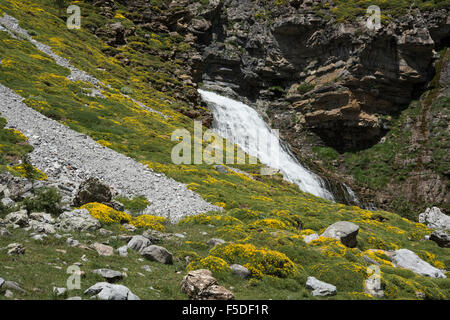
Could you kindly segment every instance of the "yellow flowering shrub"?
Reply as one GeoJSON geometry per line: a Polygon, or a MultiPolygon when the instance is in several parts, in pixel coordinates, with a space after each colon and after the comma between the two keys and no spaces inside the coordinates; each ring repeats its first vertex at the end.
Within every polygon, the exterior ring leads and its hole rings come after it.
{"type": "Polygon", "coordinates": [[[167,219],[163,217],[147,215],[141,215],[137,217],[136,217],[131,220],[130,224],[138,228],[153,229],[153,230],[164,231],[164,227],[162,223],[166,222],[167,219]]]}
{"type": "Polygon", "coordinates": [[[388,255],[387,257],[384,250],[371,249],[363,252],[364,255],[373,260],[383,265],[387,265],[392,266],[392,262],[386,259],[389,259],[388,255]]]}
{"type": "Polygon", "coordinates": [[[104,140],[99,140],[96,142],[105,147],[111,147],[112,145],[113,144],[109,142],[104,140]]]}
{"type": "MultiPolygon", "coordinates": [[[[26,177],[27,176],[27,172],[26,167],[24,164],[19,164],[21,165],[9,166],[7,168],[11,173],[22,177],[26,177]]],[[[29,174],[30,173],[33,179],[42,181],[47,179],[48,178],[46,174],[37,168],[31,165],[29,174]]]]}
{"type": "Polygon", "coordinates": [[[245,209],[235,208],[228,211],[228,215],[237,219],[244,221],[256,219],[263,213],[260,212],[247,209],[245,209]]]}
{"type": "Polygon", "coordinates": [[[222,202],[217,202],[213,204],[213,205],[224,208],[226,207],[226,204],[222,202]]]}
{"type": "Polygon", "coordinates": [[[241,224],[243,223],[239,220],[235,218],[228,216],[221,215],[217,215],[199,214],[201,215],[196,215],[183,218],[179,223],[180,224],[196,224],[209,225],[207,224],[218,225],[220,226],[225,225],[241,224]]]}
{"type": "Polygon", "coordinates": [[[205,258],[200,260],[195,260],[189,264],[186,268],[187,271],[190,271],[200,269],[207,269],[214,273],[215,272],[225,272],[230,270],[227,262],[221,258],[214,256],[209,256],[205,258]]]}
{"type": "Polygon", "coordinates": [[[227,240],[240,240],[244,239],[248,237],[248,234],[243,224],[239,224],[235,225],[228,225],[220,227],[216,230],[218,236],[219,236],[227,240]]]}
{"type": "Polygon", "coordinates": [[[301,218],[300,215],[291,213],[287,210],[283,210],[279,211],[276,211],[275,214],[279,219],[287,223],[293,227],[297,229],[297,228],[301,228],[302,224],[301,218]]]}
{"type": "Polygon", "coordinates": [[[347,250],[351,250],[342,244],[339,240],[331,238],[319,237],[319,238],[310,242],[309,245],[315,247],[319,247],[319,248],[321,252],[329,257],[337,256],[340,257],[344,256],[346,254],[347,250]]]}
{"type": "Polygon", "coordinates": [[[260,227],[267,228],[278,229],[283,230],[287,228],[287,224],[277,219],[261,219],[263,220],[258,220],[250,224],[249,227],[260,227]]]}
{"type": "Polygon", "coordinates": [[[8,130],[13,133],[14,136],[19,140],[24,141],[28,141],[28,137],[26,137],[23,133],[18,130],[14,129],[5,129],[8,130]]]}
{"type": "Polygon", "coordinates": [[[238,244],[232,243],[230,244],[218,245],[211,249],[210,253],[215,256],[220,257],[232,264],[237,263],[248,267],[252,274],[257,276],[263,274],[284,277],[294,276],[297,272],[297,268],[293,262],[284,254],[280,252],[263,248],[258,248],[251,244],[238,244]]]}
{"type": "Polygon", "coordinates": [[[90,212],[91,216],[105,224],[122,223],[129,223],[133,220],[132,216],[124,212],[118,211],[103,204],[99,203],[89,203],[82,206],[81,209],[86,209],[90,212]]]}
{"type": "Polygon", "coordinates": [[[438,260],[436,255],[431,253],[427,251],[425,251],[424,254],[419,254],[419,256],[423,258],[423,259],[431,264],[435,267],[439,269],[446,269],[446,267],[444,263],[438,260]]]}

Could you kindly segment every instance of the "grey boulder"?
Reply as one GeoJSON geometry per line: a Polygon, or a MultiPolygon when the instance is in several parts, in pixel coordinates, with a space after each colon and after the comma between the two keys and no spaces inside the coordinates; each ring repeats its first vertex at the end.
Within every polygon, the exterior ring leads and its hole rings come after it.
{"type": "Polygon", "coordinates": [[[356,238],[359,231],[359,226],[353,223],[345,221],[341,221],[335,223],[328,227],[325,231],[321,236],[327,238],[332,238],[340,240],[342,244],[348,247],[352,248],[356,247],[357,243],[357,239],[356,238]]]}
{"type": "Polygon", "coordinates": [[[436,230],[431,234],[430,239],[431,240],[437,243],[440,247],[449,248],[450,248],[450,236],[446,231],[442,230],[436,230]]]}
{"type": "Polygon", "coordinates": [[[243,279],[249,278],[251,276],[251,272],[245,267],[241,265],[237,264],[234,264],[230,266],[232,273],[233,274],[243,279]]]}
{"type": "Polygon", "coordinates": [[[119,255],[119,256],[123,257],[127,257],[128,255],[128,247],[126,246],[122,246],[117,249],[117,251],[119,255]]]}
{"type": "Polygon", "coordinates": [[[407,249],[401,249],[396,251],[392,255],[392,262],[394,266],[404,268],[412,271],[423,276],[426,276],[434,278],[446,278],[446,277],[443,271],[432,266],[428,263],[419,258],[415,253],[407,249]]]}
{"type": "Polygon", "coordinates": [[[376,298],[382,298],[384,297],[384,293],[383,286],[381,281],[381,277],[372,276],[365,280],[364,285],[365,289],[365,293],[369,294],[376,298]]]}
{"type": "Polygon", "coordinates": [[[173,262],[173,258],[172,254],[163,247],[154,245],[151,245],[147,247],[140,251],[140,254],[150,261],[156,261],[165,264],[172,264],[173,262]]]}
{"type": "Polygon", "coordinates": [[[30,219],[41,222],[50,224],[54,224],[55,222],[55,220],[50,214],[41,212],[30,213],[30,219]]]}
{"type": "Polygon", "coordinates": [[[222,239],[214,238],[211,238],[207,243],[209,246],[211,248],[217,245],[223,244],[226,242],[222,239]]]}
{"type": "Polygon", "coordinates": [[[110,283],[117,282],[115,281],[119,281],[123,278],[123,274],[121,272],[109,269],[97,269],[93,271],[93,273],[101,276],[110,283]]]}
{"type": "Polygon", "coordinates": [[[29,219],[26,210],[21,210],[21,211],[10,213],[4,218],[4,221],[7,223],[15,224],[20,226],[21,227],[27,227],[28,225],[29,219]]]}
{"type": "Polygon", "coordinates": [[[143,236],[137,235],[138,236],[133,236],[129,242],[128,241],[127,247],[138,252],[139,252],[152,244],[150,240],[147,238],[143,236]]]}
{"type": "Polygon", "coordinates": [[[184,277],[181,283],[181,291],[186,294],[192,299],[197,300],[230,300],[234,299],[233,293],[224,287],[219,285],[216,279],[212,275],[211,270],[202,269],[198,269],[200,270],[191,271],[184,277]]]}
{"type": "Polygon", "coordinates": [[[98,179],[96,178],[89,178],[80,184],[79,188],[73,202],[74,207],[78,207],[88,203],[96,202],[101,203],[109,203],[112,199],[112,193],[110,187],[98,179]]]}
{"type": "Polygon", "coordinates": [[[0,228],[0,237],[10,237],[12,234],[5,228],[0,228]]]}
{"type": "Polygon", "coordinates": [[[92,296],[100,300],[140,300],[139,297],[134,294],[126,287],[122,285],[112,284],[105,282],[99,282],[87,289],[84,294],[92,296]]]}
{"type": "Polygon", "coordinates": [[[53,225],[48,223],[38,221],[34,220],[30,220],[29,222],[29,226],[35,231],[41,233],[51,234],[55,234],[56,232],[56,231],[53,225]]]}
{"type": "Polygon", "coordinates": [[[436,207],[431,207],[433,208],[427,208],[425,212],[420,214],[419,217],[419,222],[422,223],[426,224],[428,227],[436,229],[445,230],[450,230],[450,216],[446,215],[447,214],[442,213],[440,209],[436,207]]]}
{"type": "Polygon", "coordinates": [[[57,220],[57,226],[61,229],[65,231],[94,231],[100,229],[101,225],[99,221],[91,216],[88,210],[84,209],[79,209],[71,211],[65,212],[60,215],[57,220]]]}
{"type": "Polygon", "coordinates": [[[336,294],[337,290],[335,286],[319,280],[314,277],[308,277],[307,279],[306,286],[308,289],[312,289],[312,295],[315,296],[331,296],[336,294]]]}
{"type": "Polygon", "coordinates": [[[304,243],[308,243],[315,240],[319,238],[319,235],[316,233],[313,234],[304,236],[303,240],[306,242],[304,243]]]}

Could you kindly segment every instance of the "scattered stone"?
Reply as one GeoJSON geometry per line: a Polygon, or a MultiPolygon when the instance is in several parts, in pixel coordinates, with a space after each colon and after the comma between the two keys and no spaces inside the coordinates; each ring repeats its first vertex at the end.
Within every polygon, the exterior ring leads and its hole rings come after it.
{"type": "Polygon", "coordinates": [[[313,234],[304,236],[303,239],[306,242],[304,243],[308,243],[315,240],[319,238],[319,235],[316,233],[313,234]]]}
{"type": "Polygon", "coordinates": [[[65,299],[68,300],[82,300],[82,298],[78,296],[74,296],[76,297],[72,297],[65,299]]]}
{"type": "Polygon", "coordinates": [[[77,240],[70,238],[69,237],[66,241],[66,244],[72,247],[76,247],[79,246],[80,242],[77,240]]]}
{"type": "Polygon", "coordinates": [[[442,230],[450,230],[450,216],[447,215],[443,213],[442,212],[438,207],[433,207],[432,208],[428,208],[425,212],[420,214],[419,217],[419,222],[422,223],[426,224],[429,228],[432,228],[442,230]]]}
{"type": "Polygon", "coordinates": [[[6,281],[2,278],[0,278],[0,290],[1,288],[5,282],[6,281]]]}
{"type": "Polygon", "coordinates": [[[341,241],[341,243],[348,247],[352,248],[356,247],[357,243],[357,239],[356,238],[359,231],[359,226],[353,223],[345,221],[339,221],[329,226],[321,236],[324,237],[337,239],[341,241]]]}
{"type": "Polygon", "coordinates": [[[0,200],[0,201],[4,206],[8,208],[12,208],[16,203],[11,199],[9,197],[5,197],[0,200]]]}
{"type": "Polygon", "coordinates": [[[112,270],[110,269],[97,269],[93,271],[93,273],[101,276],[107,280],[107,282],[111,283],[119,281],[123,278],[123,274],[121,272],[112,270]]]}
{"type": "Polygon", "coordinates": [[[144,249],[152,244],[150,240],[147,238],[143,236],[138,235],[136,236],[135,236],[128,242],[127,247],[138,252],[142,251],[144,249]]]}
{"type": "Polygon", "coordinates": [[[25,254],[25,248],[22,244],[18,243],[11,243],[6,247],[7,253],[8,255],[25,254]]]}
{"type": "Polygon", "coordinates": [[[110,246],[99,243],[95,242],[97,243],[92,244],[91,247],[96,250],[99,255],[102,256],[113,256],[114,254],[114,248],[110,246]]]}
{"type": "Polygon", "coordinates": [[[123,224],[123,226],[122,224],[123,228],[130,232],[133,232],[137,230],[138,229],[134,226],[129,224],[123,224]]]}
{"type": "Polygon", "coordinates": [[[230,266],[232,273],[238,276],[243,279],[249,278],[251,276],[251,272],[245,267],[241,265],[238,264],[234,264],[230,266]]]}
{"type": "Polygon", "coordinates": [[[4,221],[7,223],[15,224],[20,226],[21,227],[27,227],[29,219],[26,210],[21,210],[21,211],[10,213],[4,218],[4,221]]]}
{"type": "Polygon", "coordinates": [[[399,267],[407,269],[412,271],[423,276],[426,276],[434,278],[446,278],[446,277],[443,271],[436,268],[432,266],[428,263],[421,259],[413,252],[407,249],[401,249],[394,252],[392,256],[392,262],[395,267],[399,267]]]}
{"type": "Polygon", "coordinates": [[[10,237],[12,234],[5,228],[0,228],[0,237],[10,237]]]}
{"type": "Polygon", "coordinates": [[[12,291],[8,290],[7,289],[4,296],[8,298],[12,298],[14,297],[14,293],[12,291]]]}
{"type": "Polygon", "coordinates": [[[450,236],[446,231],[442,230],[435,230],[431,235],[429,239],[437,243],[440,247],[449,248],[450,248],[450,236]]]}
{"type": "Polygon", "coordinates": [[[151,229],[144,231],[144,232],[142,236],[146,238],[151,241],[152,244],[160,243],[162,239],[166,239],[170,237],[170,235],[165,233],[154,230],[150,230],[151,229]]]}
{"type": "Polygon", "coordinates": [[[186,237],[184,234],[176,233],[173,235],[178,238],[183,239],[186,237]]]}
{"type": "Polygon", "coordinates": [[[163,247],[154,245],[149,245],[151,246],[146,247],[140,251],[140,254],[146,258],[151,261],[156,261],[165,264],[172,264],[173,262],[173,258],[172,254],[163,247]]]}
{"type": "Polygon", "coordinates": [[[94,295],[90,298],[96,298],[100,300],[140,300],[139,297],[134,294],[126,287],[122,285],[112,284],[105,282],[99,282],[87,289],[83,294],[90,295],[94,295]]]}
{"type": "Polygon", "coordinates": [[[152,272],[152,269],[149,267],[151,266],[145,265],[141,267],[144,271],[148,272],[152,272]]]}
{"type": "Polygon", "coordinates": [[[319,280],[314,277],[308,277],[307,279],[306,286],[308,289],[312,289],[312,295],[315,296],[330,296],[334,295],[338,292],[337,291],[335,286],[319,280]]]}
{"type": "Polygon", "coordinates": [[[113,232],[112,231],[101,228],[102,229],[98,230],[99,234],[103,236],[108,236],[113,234],[113,232]]]}
{"type": "Polygon", "coordinates": [[[22,288],[21,287],[17,282],[11,281],[5,281],[2,287],[5,288],[9,289],[22,293],[26,293],[26,291],[22,288]]]}
{"type": "Polygon", "coordinates": [[[34,220],[30,220],[29,223],[29,225],[34,231],[42,233],[51,234],[55,234],[56,232],[56,231],[53,225],[48,223],[38,221],[34,220]]]}
{"type": "Polygon", "coordinates": [[[211,248],[217,245],[224,244],[226,241],[222,239],[214,238],[213,238],[209,240],[208,239],[207,243],[211,248]]]}
{"type": "Polygon", "coordinates": [[[63,295],[66,294],[67,290],[67,288],[63,288],[53,287],[53,293],[58,297],[63,295]]]}
{"type": "Polygon", "coordinates": [[[36,241],[42,241],[47,238],[49,237],[45,234],[35,234],[31,236],[32,239],[36,241]]]}
{"type": "Polygon", "coordinates": [[[71,211],[65,212],[60,215],[57,220],[57,226],[61,229],[65,231],[93,231],[97,230],[101,228],[100,222],[91,216],[88,210],[84,209],[79,209],[71,211]]]}
{"type": "Polygon", "coordinates": [[[30,219],[41,222],[50,224],[54,224],[55,222],[55,220],[50,214],[41,212],[39,213],[31,213],[30,215],[30,219]]]}
{"type": "Polygon", "coordinates": [[[218,285],[217,281],[212,275],[211,271],[204,269],[198,269],[200,270],[191,271],[184,277],[181,283],[181,291],[186,294],[192,299],[197,300],[230,300],[234,299],[233,293],[222,286],[218,285]]]}
{"type": "Polygon", "coordinates": [[[119,255],[119,256],[123,257],[127,257],[128,255],[128,247],[126,246],[122,246],[117,249],[117,251],[119,255]]]}

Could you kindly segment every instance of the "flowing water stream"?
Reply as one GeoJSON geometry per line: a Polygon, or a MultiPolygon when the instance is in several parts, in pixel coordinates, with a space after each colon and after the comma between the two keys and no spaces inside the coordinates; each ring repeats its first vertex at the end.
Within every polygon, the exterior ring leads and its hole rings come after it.
{"type": "Polygon", "coordinates": [[[301,190],[326,199],[334,201],[333,194],[326,188],[323,180],[317,175],[305,168],[292,153],[286,144],[277,136],[276,131],[272,130],[259,115],[257,111],[245,104],[209,91],[199,90],[202,99],[207,103],[213,114],[214,118],[214,128],[217,133],[238,145],[246,152],[250,155],[258,158],[260,162],[272,168],[279,170],[287,181],[297,184],[301,190]]]}

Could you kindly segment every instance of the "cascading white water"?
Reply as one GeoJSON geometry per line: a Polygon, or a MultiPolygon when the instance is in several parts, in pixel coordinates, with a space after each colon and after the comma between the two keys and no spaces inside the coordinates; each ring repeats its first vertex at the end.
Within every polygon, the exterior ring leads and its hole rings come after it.
{"type": "Polygon", "coordinates": [[[214,117],[214,129],[218,134],[240,146],[246,152],[250,155],[258,158],[260,162],[272,168],[279,170],[287,181],[297,184],[301,190],[329,200],[334,200],[333,195],[325,188],[321,178],[313,173],[304,168],[292,153],[258,114],[257,111],[245,104],[209,91],[199,90],[201,96],[211,109],[214,117]]]}

